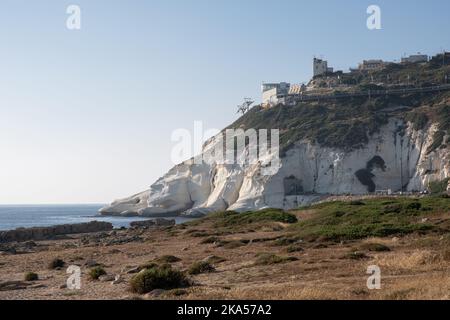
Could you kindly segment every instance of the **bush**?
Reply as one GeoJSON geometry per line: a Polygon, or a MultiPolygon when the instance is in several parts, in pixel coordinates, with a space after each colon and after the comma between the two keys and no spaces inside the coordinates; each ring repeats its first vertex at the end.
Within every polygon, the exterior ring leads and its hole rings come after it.
{"type": "Polygon", "coordinates": [[[168,263],[175,263],[181,261],[181,259],[175,256],[171,255],[164,255],[154,260],[156,261],[163,264],[168,263]]]}
{"type": "Polygon", "coordinates": [[[279,209],[265,209],[265,210],[245,212],[241,213],[233,212],[220,213],[210,216],[216,220],[216,226],[221,227],[228,227],[237,225],[242,226],[258,222],[276,222],[287,223],[291,224],[297,222],[296,216],[279,209]]]}
{"type": "Polygon", "coordinates": [[[257,255],[257,258],[255,262],[255,265],[270,265],[295,261],[299,260],[295,257],[281,257],[274,254],[268,253],[261,253],[257,255]]]}
{"type": "Polygon", "coordinates": [[[300,252],[304,251],[303,247],[298,244],[294,244],[289,246],[286,248],[286,250],[288,253],[300,252]]]}
{"type": "Polygon", "coordinates": [[[24,277],[25,281],[37,281],[39,278],[37,273],[31,272],[27,272],[29,273],[26,273],[24,277]]]}
{"type": "Polygon", "coordinates": [[[64,267],[65,263],[64,261],[58,258],[56,258],[49,262],[48,268],[52,270],[55,269],[64,267]]]}
{"type": "Polygon", "coordinates": [[[357,200],[352,200],[354,201],[350,201],[349,204],[353,206],[360,206],[365,205],[365,203],[361,201],[357,200]]]}
{"type": "Polygon", "coordinates": [[[145,263],[139,266],[140,271],[141,270],[145,269],[149,269],[159,266],[159,264],[155,262],[151,261],[146,263],[145,263]]]}
{"type": "Polygon", "coordinates": [[[385,245],[378,243],[367,243],[362,245],[361,244],[361,249],[364,250],[372,251],[377,252],[385,252],[390,251],[390,248],[385,245]]]}
{"type": "Polygon", "coordinates": [[[289,227],[288,231],[304,241],[313,241],[317,240],[337,242],[341,241],[362,239],[372,237],[401,236],[417,232],[422,234],[433,232],[445,233],[446,229],[432,221],[428,223],[418,223],[418,217],[422,218],[437,213],[448,212],[450,207],[450,200],[442,198],[429,196],[431,197],[411,198],[381,198],[366,200],[364,206],[355,206],[343,201],[337,201],[317,204],[301,210],[314,210],[315,214],[310,218],[302,221],[289,227]],[[345,216],[336,216],[335,211],[347,212],[345,216]]]}
{"type": "Polygon", "coordinates": [[[194,275],[205,273],[214,272],[215,270],[214,266],[209,263],[210,262],[204,261],[199,261],[201,262],[196,262],[192,264],[188,271],[189,274],[194,275]]]}
{"type": "Polygon", "coordinates": [[[367,259],[368,257],[365,253],[357,251],[353,251],[353,252],[348,253],[342,257],[345,259],[360,260],[367,259]]]}
{"type": "Polygon", "coordinates": [[[221,239],[215,236],[210,236],[212,237],[209,237],[205,239],[204,239],[199,243],[204,244],[212,244],[216,242],[219,242],[220,240],[221,239]]]}
{"type": "Polygon", "coordinates": [[[226,261],[226,259],[225,258],[213,255],[211,256],[210,256],[203,260],[204,261],[205,261],[211,264],[218,264],[226,261]]]}
{"type": "Polygon", "coordinates": [[[188,282],[184,274],[177,270],[172,269],[170,266],[166,265],[167,266],[158,266],[142,271],[133,277],[130,281],[130,287],[131,291],[136,293],[143,294],[147,293],[155,289],[174,289],[187,286],[188,282]]]}
{"type": "Polygon", "coordinates": [[[107,274],[105,270],[102,267],[98,266],[93,268],[89,270],[89,276],[91,279],[92,280],[98,280],[100,276],[105,275],[107,274]]]}
{"type": "Polygon", "coordinates": [[[406,207],[407,210],[420,210],[422,206],[420,202],[411,202],[413,203],[409,203],[406,207]]]}
{"type": "Polygon", "coordinates": [[[274,241],[274,245],[277,246],[285,246],[293,244],[297,242],[300,239],[294,238],[283,237],[275,240],[274,241]]]}
{"type": "Polygon", "coordinates": [[[448,178],[441,181],[438,181],[430,182],[429,185],[430,192],[433,194],[437,194],[445,192],[447,189],[448,184],[450,180],[448,178]]]}

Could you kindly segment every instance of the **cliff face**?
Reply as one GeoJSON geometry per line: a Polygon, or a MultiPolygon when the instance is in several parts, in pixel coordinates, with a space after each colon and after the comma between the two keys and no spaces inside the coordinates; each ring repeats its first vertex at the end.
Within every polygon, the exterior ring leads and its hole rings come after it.
{"type": "MultiPolygon", "coordinates": [[[[276,174],[265,176],[260,174],[261,164],[249,165],[195,164],[190,160],[176,166],[144,192],[125,199],[116,201],[101,210],[101,214],[118,215],[162,216],[181,213],[194,216],[205,214],[209,212],[227,210],[244,211],[268,207],[290,209],[319,200],[326,194],[364,194],[378,190],[407,191],[423,191],[427,189],[429,182],[440,181],[450,177],[450,156],[447,148],[442,148],[429,152],[436,132],[438,128],[438,124],[430,124],[421,130],[414,130],[411,124],[400,118],[393,117],[375,133],[371,135],[364,147],[349,151],[341,148],[325,147],[306,139],[298,141],[284,153],[279,170],[276,174]]],[[[205,150],[214,147],[211,143],[204,146],[205,150]]]]}

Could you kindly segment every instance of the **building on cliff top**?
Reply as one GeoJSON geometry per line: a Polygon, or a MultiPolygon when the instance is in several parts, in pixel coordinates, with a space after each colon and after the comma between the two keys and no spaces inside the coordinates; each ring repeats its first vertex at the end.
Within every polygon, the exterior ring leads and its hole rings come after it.
{"type": "Polygon", "coordinates": [[[405,57],[401,59],[401,63],[417,63],[428,62],[428,55],[424,55],[419,53],[415,55],[410,55],[409,57],[405,57]]]}
{"type": "Polygon", "coordinates": [[[262,93],[262,106],[266,108],[273,106],[281,102],[282,99],[289,93],[290,87],[290,83],[283,82],[279,83],[263,83],[261,87],[262,93]]]}
{"type": "Polygon", "coordinates": [[[381,60],[364,60],[363,62],[359,64],[358,69],[361,71],[370,71],[383,69],[387,64],[385,61],[381,60]]]}
{"type": "Polygon", "coordinates": [[[326,60],[315,58],[314,57],[313,64],[313,75],[314,77],[326,74],[327,73],[333,73],[333,68],[329,67],[328,66],[328,61],[326,60]]]}

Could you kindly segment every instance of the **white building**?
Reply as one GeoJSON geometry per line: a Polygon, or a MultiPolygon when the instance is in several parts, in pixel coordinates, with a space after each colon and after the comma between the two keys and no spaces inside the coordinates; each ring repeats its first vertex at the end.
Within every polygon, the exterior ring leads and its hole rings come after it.
{"type": "Polygon", "coordinates": [[[282,83],[263,83],[261,87],[262,91],[262,104],[264,107],[268,107],[273,106],[279,103],[280,99],[286,96],[289,92],[290,88],[290,84],[285,82],[280,82],[282,83]]]}
{"type": "Polygon", "coordinates": [[[419,53],[415,55],[411,55],[408,57],[402,58],[401,61],[403,63],[415,63],[428,62],[428,57],[427,55],[423,55],[419,53]]]}
{"type": "Polygon", "coordinates": [[[378,70],[383,68],[387,65],[386,64],[383,60],[364,60],[363,62],[359,64],[359,70],[366,71],[378,70]]]}
{"type": "Polygon", "coordinates": [[[328,73],[332,73],[333,72],[333,68],[328,67],[328,61],[316,58],[314,58],[313,65],[313,75],[314,77],[328,73]]]}

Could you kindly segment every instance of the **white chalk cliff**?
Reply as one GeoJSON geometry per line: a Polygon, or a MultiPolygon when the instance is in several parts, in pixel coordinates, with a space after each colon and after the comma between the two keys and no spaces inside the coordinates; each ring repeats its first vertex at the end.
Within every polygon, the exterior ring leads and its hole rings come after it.
{"type": "MultiPolygon", "coordinates": [[[[329,194],[366,194],[377,190],[408,191],[423,191],[427,189],[429,182],[442,180],[450,176],[450,157],[447,149],[438,149],[432,152],[428,152],[433,140],[434,133],[437,129],[435,124],[429,125],[425,130],[415,131],[410,124],[396,118],[392,118],[378,132],[370,137],[369,142],[365,147],[351,151],[346,151],[336,148],[323,147],[305,140],[299,141],[281,157],[281,164],[277,173],[267,176],[261,175],[261,165],[194,164],[192,159],[176,166],[151,186],[149,190],[122,200],[118,200],[100,210],[103,215],[136,215],[152,217],[179,214],[196,216],[215,211],[229,210],[242,211],[266,208],[266,207],[292,209],[318,200],[329,194]]],[[[214,147],[212,142],[204,146],[204,151],[214,147]]]]}

